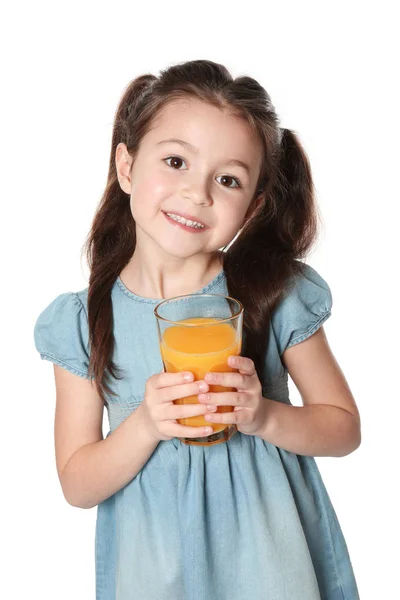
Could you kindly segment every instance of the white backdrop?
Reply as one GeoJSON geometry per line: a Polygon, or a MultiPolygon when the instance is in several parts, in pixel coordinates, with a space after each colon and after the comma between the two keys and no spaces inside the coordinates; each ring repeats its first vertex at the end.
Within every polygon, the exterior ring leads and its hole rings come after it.
{"type": "MultiPolygon", "coordinates": [[[[131,79],[145,72],[154,73],[177,61],[205,58],[225,64],[235,77],[244,73],[253,76],[268,90],[283,126],[296,130],[309,156],[324,224],[317,247],[307,260],[327,280],[333,293],[332,317],[324,325],[331,347],[349,383],[361,413],[363,439],[359,450],[345,457],[316,459],[344,532],[363,600],[394,598],[398,592],[399,495],[395,488],[398,475],[397,437],[399,413],[399,306],[396,281],[399,271],[397,218],[399,199],[398,181],[399,97],[396,87],[399,49],[392,2],[263,2],[152,3],[112,2],[105,4],[82,1],[78,3],[21,2],[3,10],[1,42],[3,91],[1,96],[2,300],[4,323],[1,450],[3,481],[1,500],[3,560],[0,595],[8,600],[32,597],[85,600],[94,598],[94,533],[96,509],[84,510],[69,506],[63,496],[56,472],[53,435],[55,392],[52,363],[41,361],[33,343],[33,326],[40,312],[60,293],[81,290],[88,285],[88,266],[80,261],[80,251],[106,181],[114,112],[123,90],[131,79]]],[[[291,381],[292,402],[300,403],[298,392],[291,381]]],[[[105,414],[104,435],[109,431],[105,414]]]]}

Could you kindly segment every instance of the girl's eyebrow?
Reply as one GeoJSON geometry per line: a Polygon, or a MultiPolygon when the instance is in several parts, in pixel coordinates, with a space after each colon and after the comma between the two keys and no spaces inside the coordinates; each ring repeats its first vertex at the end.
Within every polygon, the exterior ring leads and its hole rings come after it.
{"type": "MultiPolygon", "coordinates": [[[[165,143],[176,143],[181,145],[190,149],[194,152],[198,152],[198,148],[197,148],[190,143],[186,141],[180,139],[174,138],[168,138],[168,139],[157,142],[157,145],[165,143]]],[[[251,167],[246,163],[238,159],[229,159],[223,163],[227,164],[240,166],[246,170],[249,175],[251,175],[252,171],[251,167]]]]}

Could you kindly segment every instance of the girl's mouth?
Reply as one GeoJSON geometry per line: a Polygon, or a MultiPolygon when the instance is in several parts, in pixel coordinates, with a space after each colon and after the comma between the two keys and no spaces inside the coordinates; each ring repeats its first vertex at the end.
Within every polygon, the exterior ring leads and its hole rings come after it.
{"type": "Polygon", "coordinates": [[[175,220],[168,216],[168,214],[163,211],[162,211],[168,221],[173,225],[186,231],[194,233],[199,233],[204,232],[207,228],[208,227],[200,228],[194,227],[186,225],[176,220],[175,220]]]}

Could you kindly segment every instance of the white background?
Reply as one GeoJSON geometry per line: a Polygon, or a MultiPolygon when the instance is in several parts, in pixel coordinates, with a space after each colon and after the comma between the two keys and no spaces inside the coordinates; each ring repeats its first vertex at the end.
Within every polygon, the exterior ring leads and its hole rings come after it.
{"type": "MultiPolygon", "coordinates": [[[[240,3],[229,1],[192,3],[76,2],[19,2],[3,10],[1,45],[3,90],[1,96],[1,232],[3,331],[2,433],[1,438],[2,478],[2,582],[6,599],[47,598],[87,600],[94,598],[94,533],[96,510],[73,509],[64,499],[56,473],[53,434],[55,399],[53,364],[40,360],[33,343],[33,326],[40,312],[60,293],[84,289],[88,283],[88,268],[79,255],[106,182],[114,113],[125,85],[138,75],[159,70],[179,61],[207,58],[224,64],[236,76],[248,73],[266,87],[283,125],[297,131],[310,159],[324,225],[317,246],[307,261],[328,281],[333,294],[332,316],[324,325],[332,349],[352,389],[361,414],[363,439],[359,450],[343,458],[322,457],[316,459],[346,537],[362,600],[394,598],[398,592],[399,495],[395,488],[398,472],[399,368],[398,231],[399,95],[396,89],[399,50],[393,2],[248,2],[240,3]]],[[[292,402],[299,403],[298,393],[291,382],[292,402]]],[[[109,430],[104,419],[104,436],[109,430]]]]}

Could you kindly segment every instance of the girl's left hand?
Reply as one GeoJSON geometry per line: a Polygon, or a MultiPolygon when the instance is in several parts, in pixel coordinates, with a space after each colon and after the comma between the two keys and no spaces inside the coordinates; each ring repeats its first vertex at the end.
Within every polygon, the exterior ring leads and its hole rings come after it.
{"type": "Polygon", "coordinates": [[[207,384],[234,387],[238,391],[215,393],[211,392],[199,394],[198,399],[200,403],[215,406],[234,406],[233,412],[215,413],[205,414],[203,418],[213,423],[236,424],[238,431],[250,435],[258,435],[264,428],[266,423],[268,402],[262,395],[262,387],[252,360],[242,356],[229,356],[228,365],[238,370],[238,372],[229,372],[225,373],[217,372],[207,373],[203,379],[207,384]]]}

